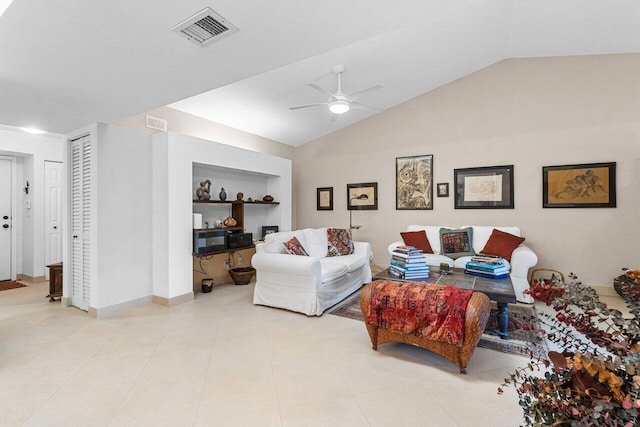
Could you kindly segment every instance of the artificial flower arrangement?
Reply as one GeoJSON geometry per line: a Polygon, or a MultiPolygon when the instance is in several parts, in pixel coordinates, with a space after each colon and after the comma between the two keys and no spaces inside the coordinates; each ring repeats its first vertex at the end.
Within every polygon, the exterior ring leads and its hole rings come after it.
{"type": "Polygon", "coordinates": [[[546,313],[540,313],[540,321],[547,326],[547,338],[562,351],[549,351],[548,360],[532,358],[526,367],[517,370],[509,376],[497,391],[502,394],[504,386],[516,387],[526,426],[610,426],[631,427],[640,425],[640,270],[626,270],[626,273],[614,279],[614,287],[628,306],[630,315],[626,317],[618,310],[610,309],[601,301],[593,288],[583,285],[571,274],[573,282],[565,284],[558,278],[536,281],[528,292],[537,300],[552,306],[556,312],[555,317],[546,313]]]}

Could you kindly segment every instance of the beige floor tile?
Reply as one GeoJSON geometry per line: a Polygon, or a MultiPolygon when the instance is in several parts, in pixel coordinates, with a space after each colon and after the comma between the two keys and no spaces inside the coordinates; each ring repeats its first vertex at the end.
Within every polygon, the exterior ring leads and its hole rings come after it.
{"type": "Polygon", "coordinates": [[[330,315],[308,317],[301,314],[251,304],[253,286],[216,285],[210,294],[196,293],[194,300],[172,308],[150,304],[103,319],[95,319],[75,308],[65,308],[44,298],[48,291],[46,283],[0,293],[0,426],[44,426],[69,425],[230,426],[335,425],[364,426],[468,425],[511,426],[522,424],[522,415],[514,390],[508,388],[503,396],[497,396],[497,388],[507,374],[528,359],[478,348],[464,376],[453,363],[424,349],[400,344],[387,344],[374,351],[362,322],[330,315]],[[74,419],[69,417],[81,407],[88,408],[74,419]]]}

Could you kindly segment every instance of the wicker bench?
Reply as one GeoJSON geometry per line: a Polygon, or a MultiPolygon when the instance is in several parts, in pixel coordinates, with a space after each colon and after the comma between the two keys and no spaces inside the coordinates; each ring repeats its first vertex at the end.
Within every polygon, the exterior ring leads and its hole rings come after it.
{"type": "MultiPolygon", "coordinates": [[[[446,358],[458,366],[461,373],[466,373],[466,367],[478,343],[487,323],[490,312],[490,300],[485,294],[478,292],[473,292],[472,296],[468,303],[465,314],[465,335],[463,343],[460,347],[443,342],[430,340],[426,337],[385,330],[376,326],[366,325],[372,344],[372,348],[376,351],[379,344],[394,342],[411,344],[431,351],[446,358]]],[[[360,301],[363,318],[366,319],[374,288],[379,281],[374,281],[366,286],[361,292],[360,301]]]]}

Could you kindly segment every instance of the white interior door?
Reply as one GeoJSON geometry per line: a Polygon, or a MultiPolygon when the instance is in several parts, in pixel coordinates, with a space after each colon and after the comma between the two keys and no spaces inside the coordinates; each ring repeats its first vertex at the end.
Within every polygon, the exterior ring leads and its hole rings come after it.
{"type": "Polygon", "coordinates": [[[70,173],[71,183],[71,264],[70,274],[72,291],[71,304],[83,310],[88,310],[89,306],[90,276],[90,222],[91,192],[91,151],[90,136],[86,136],[72,142],[71,149],[71,169],[70,173]]]}
{"type": "MultiPolygon", "coordinates": [[[[62,192],[62,163],[58,162],[45,161],[45,255],[45,266],[62,261],[62,192]]],[[[45,268],[45,274],[47,279],[49,279],[49,269],[45,268]]]]}
{"type": "Polygon", "coordinates": [[[12,162],[7,159],[0,158],[0,280],[11,280],[12,250],[12,207],[11,203],[12,199],[12,190],[13,186],[12,179],[12,162]]]}

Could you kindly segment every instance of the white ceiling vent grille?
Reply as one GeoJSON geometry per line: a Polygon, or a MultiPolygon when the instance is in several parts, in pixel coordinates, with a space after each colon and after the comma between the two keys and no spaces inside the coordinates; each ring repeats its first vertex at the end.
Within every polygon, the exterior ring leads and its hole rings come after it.
{"type": "Polygon", "coordinates": [[[210,44],[234,33],[239,29],[209,8],[206,8],[171,28],[171,30],[185,37],[200,46],[204,47],[210,44]]]}

